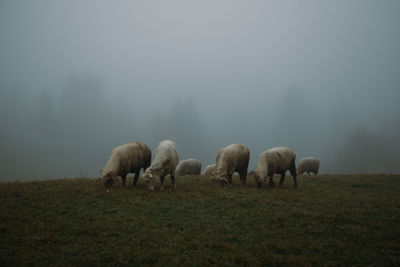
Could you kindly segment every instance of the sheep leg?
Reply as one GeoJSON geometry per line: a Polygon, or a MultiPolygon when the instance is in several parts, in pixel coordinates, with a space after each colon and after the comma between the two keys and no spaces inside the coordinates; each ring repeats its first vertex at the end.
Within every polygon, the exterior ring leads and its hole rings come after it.
{"type": "Polygon", "coordinates": [[[293,161],[290,169],[289,170],[291,174],[293,177],[294,187],[297,188],[297,177],[296,170],[295,161],[293,161]]]}
{"type": "Polygon", "coordinates": [[[126,177],[127,175],[126,174],[121,176],[122,180],[122,184],[124,188],[126,185],[126,177]]]}
{"type": "Polygon", "coordinates": [[[163,183],[164,181],[165,176],[161,176],[160,179],[161,184],[160,191],[163,191],[164,187],[163,183]]]}
{"type": "Polygon", "coordinates": [[[175,174],[170,174],[172,185],[173,183],[174,189],[176,189],[175,178],[175,174]]]}
{"type": "Polygon", "coordinates": [[[243,170],[240,174],[239,172],[241,183],[242,181],[242,185],[245,185],[247,176],[247,170],[244,171],[243,170]]]}
{"type": "Polygon", "coordinates": [[[273,180],[273,176],[268,177],[270,178],[269,181],[269,185],[270,187],[274,187],[275,185],[274,181],[273,180]]]}
{"type": "Polygon", "coordinates": [[[136,172],[134,177],[133,186],[136,186],[139,176],[140,171],[138,172],[136,172]]]}
{"type": "Polygon", "coordinates": [[[233,184],[232,181],[232,177],[233,173],[229,175],[228,176],[228,182],[229,184],[233,184]]]}
{"type": "Polygon", "coordinates": [[[280,187],[283,183],[285,178],[285,173],[282,173],[281,176],[279,184],[280,187]]]}

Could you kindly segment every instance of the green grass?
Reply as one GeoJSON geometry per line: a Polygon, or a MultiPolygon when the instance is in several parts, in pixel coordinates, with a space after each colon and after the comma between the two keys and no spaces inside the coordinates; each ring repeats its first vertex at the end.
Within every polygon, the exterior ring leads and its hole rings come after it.
{"type": "Polygon", "coordinates": [[[172,188],[169,178],[165,179],[166,189],[161,193],[148,192],[140,178],[137,188],[131,187],[132,179],[128,180],[129,187],[123,189],[119,182],[106,194],[97,180],[80,178],[34,182],[20,182],[0,183],[0,266],[31,265],[195,265],[252,265],[370,265],[381,266],[400,265],[400,175],[323,175],[315,177],[300,177],[298,189],[293,188],[292,180],[289,176],[282,187],[257,189],[251,176],[245,187],[240,186],[238,177],[234,177],[234,185],[222,187],[212,185],[206,178],[199,176],[177,177],[177,190],[172,188]]]}

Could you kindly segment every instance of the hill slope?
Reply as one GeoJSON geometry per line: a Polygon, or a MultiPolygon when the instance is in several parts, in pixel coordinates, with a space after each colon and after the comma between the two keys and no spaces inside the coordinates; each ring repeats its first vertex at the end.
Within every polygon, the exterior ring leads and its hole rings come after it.
{"type": "Polygon", "coordinates": [[[0,265],[92,265],[124,264],[135,265],[211,265],[314,264],[318,263],[360,265],[372,264],[383,265],[400,265],[400,176],[394,175],[322,175],[315,177],[300,177],[298,190],[294,188],[289,176],[282,187],[257,189],[251,176],[245,187],[239,186],[239,179],[235,177],[233,186],[215,187],[205,178],[200,176],[177,177],[177,189],[173,190],[168,177],[165,181],[166,185],[165,191],[158,193],[148,192],[140,178],[137,188],[131,187],[132,179],[128,180],[128,187],[123,189],[119,182],[106,194],[97,180],[84,178],[45,181],[41,182],[22,182],[0,183],[0,265]]]}

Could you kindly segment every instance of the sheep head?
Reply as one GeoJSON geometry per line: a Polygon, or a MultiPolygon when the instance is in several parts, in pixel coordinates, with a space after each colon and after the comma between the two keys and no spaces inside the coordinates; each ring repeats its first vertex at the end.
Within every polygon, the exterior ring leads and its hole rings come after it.
{"type": "Polygon", "coordinates": [[[150,191],[158,191],[160,187],[161,181],[160,176],[154,173],[145,171],[147,172],[143,175],[143,179],[147,187],[150,191]]]}
{"type": "Polygon", "coordinates": [[[103,170],[99,173],[101,173],[101,179],[104,184],[105,189],[106,188],[110,188],[118,179],[121,179],[121,177],[115,174],[113,170],[103,170]]]}
{"type": "Polygon", "coordinates": [[[213,172],[210,177],[209,180],[211,180],[215,183],[220,182],[222,186],[223,185],[227,183],[228,183],[229,179],[228,181],[228,176],[226,172],[222,173],[213,172]]]}
{"type": "Polygon", "coordinates": [[[258,188],[262,188],[261,187],[267,176],[262,173],[261,171],[257,170],[256,170],[254,174],[255,180],[256,183],[258,188]]]}

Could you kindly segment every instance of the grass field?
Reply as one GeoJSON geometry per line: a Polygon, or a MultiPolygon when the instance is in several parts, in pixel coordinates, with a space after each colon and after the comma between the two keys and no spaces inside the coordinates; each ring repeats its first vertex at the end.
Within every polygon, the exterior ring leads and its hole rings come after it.
{"type": "Polygon", "coordinates": [[[234,178],[234,186],[214,187],[206,178],[199,176],[177,177],[177,190],[172,188],[169,178],[165,180],[166,186],[163,193],[148,192],[140,179],[137,187],[132,187],[130,178],[128,188],[123,188],[120,183],[114,185],[107,195],[95,179],[78,178],[32,182],[0,183],[0,266],[31,265],[195,265],[252,265],[368,265],[383,266],[400,265],[400,175],[322,175],[315,177],[299,177],[299,188],[293,188],[292,180],[289,176],[282,187],[257,189],[253,180],[250,176],[245,187],[240,186],[238,177],[234,178]]]}

